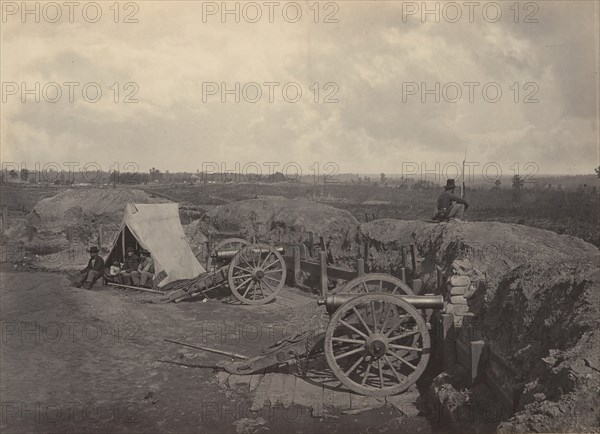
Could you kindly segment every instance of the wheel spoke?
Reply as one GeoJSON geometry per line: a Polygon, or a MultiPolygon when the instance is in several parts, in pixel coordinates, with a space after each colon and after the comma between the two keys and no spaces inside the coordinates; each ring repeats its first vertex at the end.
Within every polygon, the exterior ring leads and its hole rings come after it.
{"type": "Polygon", "coordinates": [[[363,281],[362,284],[364,288],[365,293],[369,293],[370,292],[368,286],[367,287],[366,282],[363,281]]]}
{"type": "Polygon", "coordinates": [[[373,301],[370,301],[370,305],[372,313],[373,325],[373,329],[374,333],[378,333],[377,326],[377,319],[375,311],[375,305],[373,301]]]}
{"type": "Polygon", "coordinates": [[[333,357],[337,360],[344,357],[364,351],[364,348],[359,348],[352,350],[333,357]]]}
{"type": "Polygon", "coordinates": [[[383,280],[380,280],[379,283],[379,292],[383,292],[383,280]]]}
{"type": "Polygon", "coordinates": [[[421,333],[420,332],[419,328],[415,330],[409,331],[400,335],[398,335],[394,337],[389,339],[389,342],[395,341],[399,339],[417,334],[421,333]]]}
{"type": "Polygon", "coordinates": [[[339,323],[345,326],[351,330],[357,333],[366,339],[369,337],[362,332],[345,321],[341,319],[340,318],[339,323]]]}
{"type": "Polygon", "coordinates": [[[370,373],[370,370],[373,363],[373,361],[370,361],[364,375],[360,384],[364,386],[366,382],[367,378],[370,373]]]}
{"type": "Polygon", "coordinates": [[[242,296],[244,298],[246,298],[246,296],[248,293],[250,289],[255,283],[253,280],[251,283],[250,281],[250,283],[246,289],[246,290],[242,296]]]}
{"type": "Polygon", "coordinates": [[[252,277],[248,278],[241,283],[239,283],[241,284],[235,287],[236,291],[243,286],[252,279],[250,278],[252,277]]]}
{"type": "Polygon", "coordinates": [[[243,271],[250,271],[251,269],[252,268],[247,268],[241,267],[237,265],[233,265],[235,266],[233,267],[243,271]]]}
{"type": "Polygon", "coordinates": [[[244,261],[248,267],[249,270],[253,269],[254,267],[248,262],[244,256],[245,255],[240,255],[240,259],[244,261]]]}
{"type": "MultiPolygon", "coordinates": [[[[402,378],[401,378],[401,374],[398,373],[386,355],[385,355],[381,358],[383,358],[385,362],[389,365],[392,371],[395,375],[399,382],[401,383],[405,380],[402,378]]],[[[406,378],[406,376],[402,376],[402,377],[406,378]]]]}
{"type": "Polygon", "coordinates": [[[266,275],[265,276],[264,274],[263,279],[269,279],[278,283],[279,285],[280,281],[279,279],[276,279],[266,275]]]}
{"type": "Polygon", "coordinates": [[[389,337],[392,332],[395,331],[398,326],[402,324],[407,317],[411,317],[410,316],[409,314],[405,314],[397,320],[397,321],[389,331],[385,334],[387,338],[388,337],[389,337]]]}
{"type": "Polygon", "coordinates": [[[274,265],[279,263],[280,262],[278,258],[276,260],[267,266],[265,267],[263,267],[263,271],[264,271],[270,268],[274,265]]]}
{"type": "Polygon", "coordinates": [[[353,372],[360,363],[364,360],[364,356],[361,356],[348,371],[345,372],[345,375],[348,376],[353,372]]]}
{"type": "Polygon", "coordinates": [[[362,324],[365,328],[368,334],[373,334],[368,326],[356,308],[357,307],[352,307],[352,310],[358,318],[362,324]]]}
{"type": "Polygon", "coordinates": [[[389,347],[397,349],[400,349],[409,351],[413,351],[422,352],[423,350],[423,348],[417,347],[412,347],[394,344],[389,344],[389,347]]]}
{"type": "Polygon", "coordinates": [[[276,291],[265,281],[261,281],[261,283],[264,283],[268,288],[269,289],[274,293],[276,293],[276,291]]]}
{"type": "Polygon", "coordinates": [[[383,333],[385,329],[389,315],[392,309],[392,306],[395,310],[395,306],[391,304],[388,304],[388,307],[387,312],[385,315],[383,322],[381,326],[381,332],[383,333]]]}
{"type": "Polygon", "coordinates": [[[363,345],[367,342],[363,340],[352,339],[336,337],[332,337],[332,340],[335,341],[348,343],[359,344],[363,345]]]}
{"type": "Polygon", "coordinates": [[[417,367],[406,360],[402,357],[393,352],[388,350],[387,353],[391,355],[402,362],[410,367],[414,370],[418,369],[417,368],[417,367]]]}
{"type": "Polygon", "coordinates": [[[234,275],[233,278],[234,279],[249,277],[252,277],[252,274],[240,274],[238,275],[234,275]]]}
{"type": "Polygon", "coordinates": [[[268,252],[267,250],[267,254],[264,260],[261,262],[260,267],[262,267],[266,264],[268,259],[272,254],[273,253],[269,250],[268,252]]]}

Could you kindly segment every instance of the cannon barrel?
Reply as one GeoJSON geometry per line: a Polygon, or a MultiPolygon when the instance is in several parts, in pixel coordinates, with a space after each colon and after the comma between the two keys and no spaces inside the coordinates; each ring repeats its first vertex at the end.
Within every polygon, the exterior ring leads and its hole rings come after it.
{"type": "MultiPolygon", "coordinates": [[[[444,304],[442,295],[415,295],[393,294],[397,297],[407,302],[414,307],[418,309],[442,309],[444,304]]],[[[325,305],[328,313],[332,314],[342,305],[351,300],[365,294],[363,293],[342,293],[340,294],[328,294],[325,299],[319,299],[316,303],[320,306],[325,305]]]]}
{"type": "MultiPolygon", "coordinates": [[[[226,250],[216,250],[212,256],[220,260],[228,259],[232,259],[241,249],[230,249],[226,250]]],[[[278,252],[282,254],[284,253],[284,247],[278,246],[273,248],[278,252]]],[[[252,249],[252,253],[261,253],[261,248],[252,249]]],[[[266,254],[269,251],[262,248],[262,252],[266,254]]]]}

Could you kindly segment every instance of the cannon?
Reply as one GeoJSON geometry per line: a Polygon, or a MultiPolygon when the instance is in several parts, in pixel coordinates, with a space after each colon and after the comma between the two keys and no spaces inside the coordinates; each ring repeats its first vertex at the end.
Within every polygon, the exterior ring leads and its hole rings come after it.
{"type": "MultiPolygon", "coordinates": [[[[327,364],[337,379],[351,391],[368,396],[389,396],[404,392],[419,379],[426,367],[430,356],[431,342],[428,323],[419,309],[443,309],[443,297],[439,295],[414,295],[406,284],[395,277],[382,274],[369,274],[357,278],[317,301],[317,305],[325,307],[330,316],[326,330],[317,333],[313,331],[302,333],[281,341],[263,350],[259,356],[251,358],[235,357],[244,359],[236,362],[223,361],[216,365],[232,374],[247,375],[259,372],[267,368],[284,364],[294,364],[301,376],[307,372],[309,360],[317,354],[324,354],[327,364]]],[[[200,348],[208,351],[212,349],[200,348]]]]}
{"type": "Polygon", "coordinates": [[[258,243],[252,244],[245,240],[238,238],[224,239],[211,250],[206,266],[206,273],[191,279],[178,283],[165,297],[162,301],[178,301],[196,296],[221,286],[226,281],[232,293],[241,303],[253,305],[268,303],[275,298],[284,285],[286,277],[286,264],[282,255],[283,248],[258,243]]]}

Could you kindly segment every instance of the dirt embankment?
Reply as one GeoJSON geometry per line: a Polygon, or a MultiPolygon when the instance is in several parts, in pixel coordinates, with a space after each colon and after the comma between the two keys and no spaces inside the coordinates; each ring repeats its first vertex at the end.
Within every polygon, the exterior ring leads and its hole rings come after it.
{"type": "Polygon", "coordinates": [[[435,269],[438,265],[449,276],[453,261],[458,260],[467,266],[477,288],[473,297],[469,299],[469,307],[477,316],[485,341],[513,367],[518,376],[513,380],[525,386],[517,412],[512,418],[500,424],[499,430],[506,432],[587,430],[598,426],[598,410],[600,399],[596,393],[600,385],[600,269],[600,253],[598,248],[577,238],[521,225],[486,222],[458,222],[438,224],[416,221],[380,220],[360,225],[358,240],[368,240],[371,246],[371,268],[386,271],[399,261],[399,245],[414,242],[421,258],[417,268],[429,290],[435,290],[435,269]]]}
{"type": "Polygon", "coordinates": [[[86,248],[91,245],[99,245],[104,253],[111,245],[122,221],[126,203],[159,203],[167,201],[160,198],[155,198],[140,190],[117,188],[83,188],[65,190],[51,197],[40,200],[26,217],[9,219],[4,241],[6,251],[2,261],[25,264],[51,270],[65,270],[84,267],[87,260],[86,248]]]}
{"type": "Polygon", "coordinates": [[[233,230],[241,232],[245,237],[250,238],[255,235],[258,240],[270,240],[291,243],[309,243],[309,232],[313,232],[315,244],[319,241],[319,235],[323,237],[336,259],[351,254],[351,246],[356,236],[358,222],[349,212],[337,209],[331,206],[304,199],[287,199],[280,197],[263,197],[255,199],[240,201],[217,207],[207,213],[211,224],[220,230],[233,230]]]}

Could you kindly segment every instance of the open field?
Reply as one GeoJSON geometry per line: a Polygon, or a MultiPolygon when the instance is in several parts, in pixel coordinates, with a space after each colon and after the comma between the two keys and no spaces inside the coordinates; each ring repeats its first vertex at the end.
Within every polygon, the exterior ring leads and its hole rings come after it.
{"type": "MultiPolygon", "coordinates": [[[[360,221],[376,218],[415,219],[429,218],[433,212],[439,190],[430,188],[414,188],[380,187],[371,185],[288,183],[217,184],[197,185],[172,184],[136,187],[163,198],[206,209],[227,203],[266,195],[290,198],[309,198],[350,212],[360,221]]],[[[466,218],[472,221],[494,221],[523,224],[579,237],[600,247],[600,198],[597,187],[587,185],[578,189],[564,190],[533,188],[526,188],[519,203],[513,202],[511,188],[491,189],[482,187],[467,191],[467,199],[471,205],[466,218]]],[[[8,207],[10,211],[30,211],[38,200],[61,192],[65,187],[22,187],[3,184],[0,188],[2,194],[1,205],[8,207]]]]}

